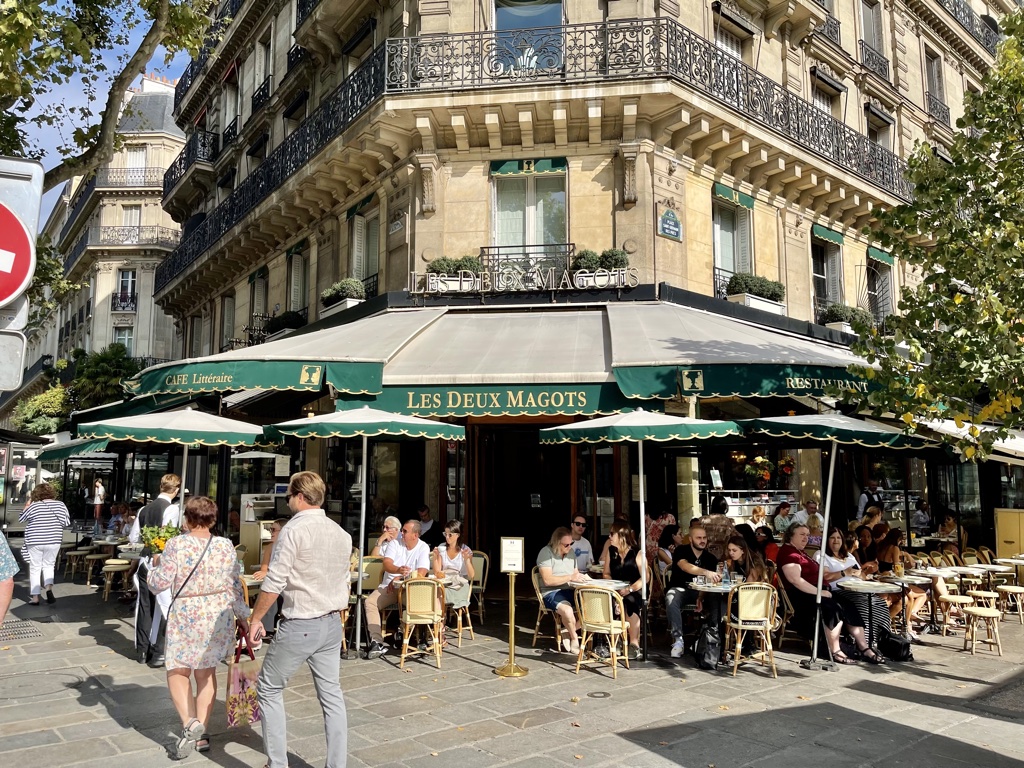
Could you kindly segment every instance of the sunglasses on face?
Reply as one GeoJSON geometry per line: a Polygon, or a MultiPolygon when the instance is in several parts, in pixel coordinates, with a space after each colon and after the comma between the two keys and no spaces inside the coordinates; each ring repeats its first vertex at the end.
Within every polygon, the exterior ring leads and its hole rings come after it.
{"type": "Polygon", "coordinates": [[[586,528],[588,523],[584,522],[574,521],[573,526],[582,528],[586,528]]]}
{"type": "Polygon", "coordinates": [[[571,541],[569,542],[565,542],[561,543],[561,546],[567,548],[568,548],[572,546],[572,542],[571,541]]]}

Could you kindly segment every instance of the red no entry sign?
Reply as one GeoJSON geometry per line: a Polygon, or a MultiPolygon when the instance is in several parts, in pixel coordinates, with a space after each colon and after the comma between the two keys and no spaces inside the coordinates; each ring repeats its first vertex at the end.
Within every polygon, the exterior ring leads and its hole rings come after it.
{"type": "Polygon", "coordinates": [[[28,287],[34,274],[36,258],[33,240],[31,235],[20,218],[5,205],[0,202],[0,307],[4,306],[20,296],[28,287]]]}

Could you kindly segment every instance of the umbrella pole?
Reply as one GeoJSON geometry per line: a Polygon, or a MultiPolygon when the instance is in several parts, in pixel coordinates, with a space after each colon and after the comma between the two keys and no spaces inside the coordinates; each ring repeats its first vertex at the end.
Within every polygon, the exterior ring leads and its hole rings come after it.
{"type": "Polygon", "coordinates": [[[362,612],[363,559],[364,555],[363,550],[365,535],[366,497],[367,485],[368,441],[365,433],[362,437],[362,462],[360,474],[361,497],[360,502],[360,514],[359,537],[357,550],[359,554],[357,577],[357,598],[355,607],[356,621],[356,636],[355,640],[356,652],[356,657],[359,658],[361,646],[362,612]]]}
{"type": "MultiPolygon", "coordinates": [[[[821,624],[821,606],[823,583],[824,567],[823,560],[819,565],[819,571],[816,589],[816,601],[814,635],[810,659],[800,665],[806,668],[834,670],[834,663],[831,659],[826,662],[817,660],[818,643],[821,624]]],[[[822,546],[818,552],[824,551],[827,545],[830,516],[830,509],[833,492],[833,485],[838,444],[833,440],[831,444],[831,450],[828,483],[826,491],[822,546]]]]}
{"type": "Polygon", "coordinates": [[[183,443],[183,460],[181,478],[180,500],[179,513],[179,519],[183,519],[183,515],[185,499],[185,493],[187,489],[186,481],[187,475],[188,445],[187,443],[183,443]]]}
{"type": "Polygon", "coordinates": [[[638,457],[640,509],[640,523],[638,531],[640,539],[641,557],[643,569],[641,573],[642,592],[641,611],[641,635],[642,657],[643,661],[647,662],[647,592],[648,588],[646,580],[647,559],[646,552],[646,528],[644,463],[643,440],[638,442],[638,457]]]}

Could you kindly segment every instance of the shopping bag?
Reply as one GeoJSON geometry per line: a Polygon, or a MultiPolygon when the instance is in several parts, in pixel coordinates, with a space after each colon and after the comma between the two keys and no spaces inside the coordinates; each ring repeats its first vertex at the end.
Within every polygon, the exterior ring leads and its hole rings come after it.
{"type": "Polygon", "coordinates": [[[233,660],[229,661],[228,683],[226,696],[227,724],[229,728],[242,727],[260,722],[261,716],[256,687],[261,668],[261,662],[257,660],[245,637],[240,637],[236,646],[233,660]],[[242,658],[243,651],[247,653],[250,658],[242,658]]]}

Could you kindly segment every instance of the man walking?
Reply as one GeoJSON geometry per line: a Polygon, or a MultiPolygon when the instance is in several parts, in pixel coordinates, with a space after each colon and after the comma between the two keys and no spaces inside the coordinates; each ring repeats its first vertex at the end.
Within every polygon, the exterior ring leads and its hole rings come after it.
{"type": "Polygon", "coordinates": [[[327,746],[326,768],[345,768],[347,752],[347,715],[340,683],[340,652],[343,630],[338,614],[349,606],[349,565],[352,548],[351,536],[326,516],[322,507],[326,492],[325,482],[316,473],[305,471],[293,474],[289,482],[288,507],[295,514],[280,531],[260,594],[250,619],[249,644],[258,643],[266,633],[262,620],[279,596],[283,597],[282,616],[274,641],[265,657],[256,688],[262,714],[262,732],[269,768],[288,768],[286,718],[283,695],[287,682],[303,663],[308,663],[324,716],[327,746]]]}

